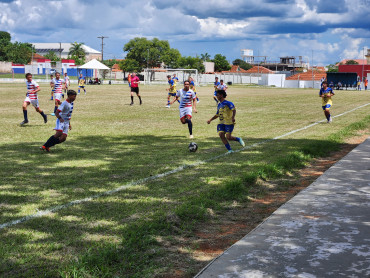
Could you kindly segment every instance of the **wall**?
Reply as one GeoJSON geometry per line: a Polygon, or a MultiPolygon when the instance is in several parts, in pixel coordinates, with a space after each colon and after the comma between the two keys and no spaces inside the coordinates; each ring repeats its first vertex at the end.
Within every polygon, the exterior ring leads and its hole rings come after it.
{"type": "Polygon", "coordinates": [[[12,73],[12,62],[0,62],[0,72],[3,73],[12,73]]]}
{"type": "Polygon", "coordinates": [[[338,72],[348,72],[357,73],[358,77],[359,75],[361,79],[362,77],[362,73],[365,77],[369,72],[370,74],[370,65],[339,65],[338,68],[338,72]]]}

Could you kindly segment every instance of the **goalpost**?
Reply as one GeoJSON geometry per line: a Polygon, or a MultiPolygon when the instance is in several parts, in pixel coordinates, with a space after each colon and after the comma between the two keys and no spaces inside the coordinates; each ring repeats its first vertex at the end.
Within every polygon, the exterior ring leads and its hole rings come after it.
{"type": "Polygon", "coordinates": [[[198,71],[197,69],[180,69],[150,68],[146,68],[148,69],[144,69],[144,84],[150,84],[148,85],[157,84],[165,84],[168,82],[167,75],[171,75],[172,78],[175,73],[180,82],[182,83],[186,80],[191,76],[194,80],[196,84],[199,84],[199,80],[198,71]]]}

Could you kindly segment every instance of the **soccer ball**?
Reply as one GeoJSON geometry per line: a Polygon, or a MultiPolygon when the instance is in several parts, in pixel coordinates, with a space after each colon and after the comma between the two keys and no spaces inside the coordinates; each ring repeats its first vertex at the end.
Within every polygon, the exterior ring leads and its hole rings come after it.
{"type": "Polygon", "coordinates": [[[195,142],[191,142],[188,147],[190,152],[196,152],[198,148],[198,146],[195,142]]]}

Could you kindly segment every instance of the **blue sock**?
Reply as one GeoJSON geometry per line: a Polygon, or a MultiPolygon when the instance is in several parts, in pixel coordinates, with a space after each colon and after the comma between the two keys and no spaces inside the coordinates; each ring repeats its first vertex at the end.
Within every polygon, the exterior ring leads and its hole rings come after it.
{"type": "Polygon", "coordinates": [[[226,150],[231,150],[231,147],[229,143],[225,144],[225,147],[228,149],[226,150]]]}
{"type": "Polygon", "coordinates": [[[58,107],[59,106],[55,106],[54,110],[54,114],[55,114],[58,107]]]}
{"type": "Polygon", "coordinates": [[[240,138],[238,137],[236,137],[236,141],[239,142],[240,142],[240,138]]]}
{"type": "Polygon", "coordinates": [[[170,101],[168,101],[167,105],[170,105],[170,101]]]}
{"type": "Polygon", "coordinates": [[[181,101],[177,100],[178,103],[181,103],[179,102],[181,101]]]}

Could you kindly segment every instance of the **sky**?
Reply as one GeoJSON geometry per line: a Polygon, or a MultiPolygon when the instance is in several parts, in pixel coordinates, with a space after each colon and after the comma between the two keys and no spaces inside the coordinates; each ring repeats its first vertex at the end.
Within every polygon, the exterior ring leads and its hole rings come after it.
{"type": "Polygon", "coordinates": [[[370,46],[370,0],[217,0],[136,0],[130,1],[120,0],[0,0],[0,31],[6,31],[10,33],[13,41],[26,42],[81,42],[101,52],[101,39],[96,37],[102,36],[109,37],[104,40],[104,59],[124,58],[123,46],[131,39],[136,37],[157,38],[161,40],[168,40],[172,48],[177,48],[183,56],[194,56],[207,53],[213,58],[215,54],[223,54],[230,62],[241,57],[241,49],[252,49],[255,56],[267,56],[267,61],[277,61],[284,56],[302,56],[304,61],[318,66],[322,66],[335,63],[343,59],[362,59],[370,46]]]}

